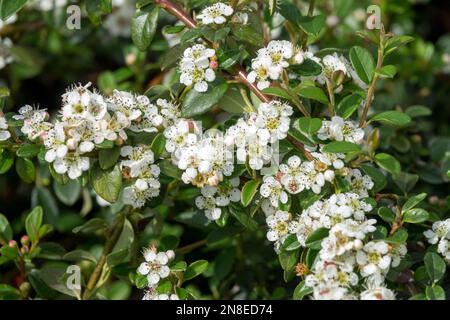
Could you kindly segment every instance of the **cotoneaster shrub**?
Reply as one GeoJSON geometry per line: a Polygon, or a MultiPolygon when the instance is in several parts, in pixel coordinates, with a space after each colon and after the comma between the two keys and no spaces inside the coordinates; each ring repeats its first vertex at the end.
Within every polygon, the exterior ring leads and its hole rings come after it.
{"type": "MultiPolygon", "coordinates": [[[[445,268],[450,260],[450,224],[445,189],[432,188],[449,180],[449,139],[435,137],[428,152],[421,143],[422,119],[431,113],[424,106],[391,104],[385,97],[382,109],[374,109],[380,87],[397,76],[396,58],[414,38],[389,31],[382,23],[379,29],[354,32],[360,39],[336,49],[326,32],[336,18],[312,1],[308,4],[288,1],[191,1],[183,3],[159,0],[136,2],[136,7],[108,1],[86,1],[85,8],[94,26],[102,22],[112,35],[134,40],[125,50],[127,68],[101,73],[97,82],[101,88],[74,78],[54,110],[36,106],[10,104],[8,87],[1,88],[3,109],[0,113],[0,173],[17,182],[19,178],[31,192],[31,208],[17,218],[7,211],[0,215],[0,267],[2,271],[0,297],[8,299],[42,298],[113,299],[130,297],[131,286],[137,288],[133,297],[146,299],[269,298],[356,299],[445,299],[448,279],[445,268]],[[147,64],[143,52],[157,49],[166,51],[147,64]],[[423,173],[424,162],[431,162],[430,171],[423,173]],[[119,27],[125,18],[130,21],[130,27],[119,27]],[[157,74],[148,82],[146,73],[157,74]]],[[[0,67],[10,69],[11,90],[40,73],[29,53],[9,38],[2,38],[0,67]]],[[[1,5],[2,30],[14,30],[16,13],[30,24],[33,14],[66,8],[67,1],[24,5],[26,1],[13,1],[1,5]]],[[[97,51],[122,45],[111,40],[97,51]]],[[[63,52],[52,42],[52,54],[63,52]]],[[[55,63],[67,63],[68,53],[55,63]]]]}

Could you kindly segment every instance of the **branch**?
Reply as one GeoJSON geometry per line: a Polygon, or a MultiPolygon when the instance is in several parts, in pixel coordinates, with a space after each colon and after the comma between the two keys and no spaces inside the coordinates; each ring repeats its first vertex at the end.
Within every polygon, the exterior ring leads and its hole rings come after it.
{"type": "MultiPolygon", "coordinates": [[[[184,22],[187,27],[191,29],[197,27],[197,23],[190,17],[190,15],[177,5],[169,0],[155,0],[155,4],[159,5],[162,8],[179,19],[180,21],[184,22]]],[[[266,103],[271,101],[271,99],[260,91],[256,86],[247,79],[247,73],[241,68],[235,68],[234,72],[235,72],[234,78],[249,88],[261,101],[266,103]]],[[[300,142],[289,140],[309,159],[307,160],[312,160],[312,156],[309,152],[305,150],[304,146],[300,142]]],[[[292,137],[289,138],[293,139],[292,137]]]]}
{"type": "Polygon", "coordinates": [[[383,25],[381,25],[380,36],[380,42],[378,50],[377,63],[376,68],[368,89],[367,96],[363,109],[363,112],[360,120],[359,127],[365,127],[368,112],[373,96],[375,90],[375,86],[378,79],[378,73],[382,67],[384,54],[385,36],[385,30],[383,25]]]}
{"type": "Polygon", "coordinates": [[[88,300],[94,291],[102,272],[104,266],[106,262],[106,258],[108,254],[112,251],[115,245],[121,234],[125,218],[123,214],[118,215],[114,224],[111,228],[109,233],[107,235],[107,240],[103,249],[103,252],[96,265],[95,268],[90,277],[85,291],[83,295],[83,299],[88,300]]]}

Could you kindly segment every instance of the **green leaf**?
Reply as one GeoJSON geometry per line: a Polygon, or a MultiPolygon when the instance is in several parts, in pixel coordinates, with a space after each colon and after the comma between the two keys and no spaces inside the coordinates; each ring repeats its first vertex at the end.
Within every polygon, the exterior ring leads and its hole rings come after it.
{"type": "Polygon", "coordinates": [[[385,239],[386,242],[394,244],[405,244],[408,238],[408,233],[404,228],[400,228],[402,229],[399,229],[391,236],[387,239],[385,239]]]}
{"type": "Polygon", "coordinates": [[[175,236],[171,235],[167,235],[169,236],[165,236],[160,240],[160,244],[158,248],[161,251],[173,250],[176,249],[179,243],[179,238],[175,236]]]}
{"type": "Polygon", "coordinates": [[[230,85],[225,93],[218,103],[218,107],[227,112],[241,114],[243,111],[246,104],[244,99],[241,94],[240,89],[243,86],[230,85]]]}
{"type": "Polygon", "coordinates": [[[432,114],[432,111],[427,107],[420,105],[414,105],[407,108],[406,108],[405,112],[410,118],[414,118],[419,117],[428,116],[432,114]]]}
{"type": "Polygon", "coordinates": [[[158,133],[153,140],[151,146],[152,152],[153,150],[155,160],[160,158],[161,154],[164,152],[166,143],[166,140],[163,133],[158,133]]]}
{"type": "Polygon", "coordinates": [[[112,168],[117,162],[120,156],[120,148],[118,147],[112,147],[114,148],[105,149],[101,149],[100,148],[98,158],[99,156],[99,165],[101,169],[106,170],[112,168]]]}
{"type": "Polygon", "coordinates": [[[395,220],[395,215],[393,211],[389,208],[385,207],[380,207],[377,212],[380,217],[385,221],[391,223],[395,220]]]}
{"type": "Polygon", "coordinates": [[[299,257],[299,250],[295,250],[291,251],[281,251],[279,255],[280,266],[281,265],[283,269],[283,270],[288,272],[292,271],[298,261],[299,257]]]}
{"type": "Polygon", "coordinates": [[[407,125],[411,120],[411,119],[407,114],[397,111],[386,111],[375,115],[368,121],[369,123],[374,122],[379,122],[386,125],[397,127],[401,127],[407,125]]]}
{"type": "Polygon", "coordinates": [[[81,233],[79,232],[86,234],[95,232],[98,230],[107,229],[108,225],[106,221],[100,218],[93,218],[82,225],[74,228],[72,231],[74,233],[81,233]]]}
{"type": "Polygon", "coordinates": [[[394,175],[399,174],[401,171],[401,166],[398,160],[396,159],[392,156],[388,154],[384,153],[379,153],[375,155],[374,160],[378,166],[379,166],[394,175]]]}
{"type": "Polygon", "coordinates": [[[319,131],[322,125],[322,120],[319,118],[302,117],[298,119],[298,123],[301,134],[302,133],[308,136],[312,136],[313,135],[318,131],[319,131]]]}
{"type": "Polygon", "coordinates": [[[1,153],[0,154],[0,174],[4,174],[5,173],[11,168],[14,163],[14,158],[11,152],[5,150],[1,153]]]}
{"type": "Polygon", "coordinates": [[[21,9],[27,2],[27,0],[0,0],[0,19],[4,21],[11,16],[21,9]]]}
{"type": "Polygon", "coordinates": [[[264,38],[262,33],[255,29],[253,25],[249,24],[233,24],[231,29],[233,34],[237,39],[258,47],[262,46],[264,42],[264,38]]]}
{"type": "Polygon", "coordinates": [[[426,210],[419,208],[414,208],[416,209],[411,209],[404,212],[403,215],[403,220],[404,222],[413,223],[420,223],[425,221],[429,219],[429,214],[426,210]]]}
{"type": "Polygon", "coordinates": [[[345,141],[334,141],[327,144],[323,147],[323,151],[325,152],[334,153],[342,153],[357,152],[361,150],[361,146],[354,143],[349,142],[345,141]]]}
{"type": "Polygon", "coordinates": [[[0,212],[0,242],[4,242],[6,243],[12,239],[13,235],[12,229],[7,218],[2,214],[0,212]]]}
{"type": "Polygon", "coordinates": [[[134,43],[139,50],[144,51],[149,47],[153,39],[156,30],[159,13],[159,6],[153,5],[146,7],[142,8],[137,11],[131,22],[131,37],[134,43]]]}
{"type": "Polygon", "coordinates": [[[26,183],[33,183],[36,177],[36,173],[34,165],[32,161],[26,158],[17,158],[16,163],[16,170],[20,178],[26,183]]]}
{"type": "Polygon", "coordinates": [[[79,197],[81,192],[81,188],[77,180],[69,180],[68,183],[64,184],[65,185],[59,184],[55,179],[53,182],[53,189],[57,198],[63,203],[68,206],[71,206],[75,204],[79,197]]]}
{"type": "Polygon", "coordinates": [[[232,203],[228,208],[230,213],[239,221],[242,225],[251,230],[257,230],[258,228],[258,223],[251,217],[249,213],[244,210],[241,206],[236,203],[232,203]]]}
{"type": "Polygon", "coordinates": [[[184,51],[189,45],[190,44],[179,44],[167,50],[167,52],[163,55],[160,63],[161,69],[161,70],[165,70],[172,66],[177,62],[184,51]]]}
{"type": "Polygon", "coordinates": [[[325,25],[326,17],[323,15],[318,15],[316,16],[304,16],[300,17],[300,19],[299,24],[302,30],[306,33],[313,36],[317,36],[321,32],[325,25]]]}
{"type": "Polygon", "coordinates": [[[263,89],[262,92],[267,95],[275,96],[280,97],[287,100],[290,100],[291,98],[288,92],[282,88],[278,87],[270,87],[263,89]]]}
{"type": "Polygon", "coordinates": [[[329,232],[330,231],[326,228],[320,228],[316,230],[306,239],[305,243],[306,247],[317,250],[321,249],[321,244],[322,240],[328,236],[329,232]]]}
{"type": "Polygon", "coordinates": [[[425,193],[420,193],[408,199],[404,204],[402,208],[402,212],[404,212],[413,208],[422,201],[426,198],[427,194],[425,193]]]}
{"type": "Polygon", "coordinates": [[[297,91],[298,95],[304,98],[315,100],[320,102],[324,104],[326,104],[329,102],[328,98],[322,89],[319,88],[314,86],[308,86],[310,85],[306,86],[300,86],[297,91]]]}
{"type": "Polygon", "coordinates": [[[204,260],[199,260],[190,264],[187,268],[184,274],[184,280],[189,280],[201,274],[207,269],[208,265],[208,261],[204,260]]]}
{"type": "Polygon", "coordinates": [[[363,96],[359,94],[355,93],[352,94],[347,96],[342,99],[337,106],[337,115],[345,119],[349,118],[358,108],[363,100],[363,96]]]}
{"type": "Polygon", "coordinates": [[[298,241],[297,237],[295,234],[291,234],[287,236],[282,245],[282,250],[288,251],[292,251],[297,249],[301,247],[301,245],[298,241]]]}
{"type": "Polygon", "coordinates": [[[385,57],[400,47],[414,40],[414,38],[410,36],[402,35],[398,35],[388,39],[385,46],[384,55],[385,57]]]}
{"type": "Polygon", "coordinates": [[[179,261],[170,267],[171,271],[175,272],[180,271],[182,272],[185,271],[187,267],[187,263],[184,261],[179,261]]]}
{"type": "Polygon", "coordinates": [[[314,61],[310,59],[305,59],[301,64],[295,65],[290,66],[290,69],[295,73],[300,76],[306,76],[304,77],[311,76],[315,76],[319,75],[322,71],[322,69],[321,65],[314,61]]]}
{"type": "Polygon", "coordinates": [[[33,209],[28,215],[25,221],[25,226],[27,234],[28,235],[31,242],[36,242],[39,238],[39,229],[41,228],[43,217],[43,213],[42,208],[38,206],[33,209]]]}
{"type": "Polygon", "coordinates": [[[258,190],[258,187],[260,183],[260,181],[254,180],[249,180],[251,181],[247,181],[243,187],[241,194],[241,202],[244,207],[246,207],[250,204],[258,190]]]}
{"type": "Polygon", "coordinates": [[[393,176],[393,180],[395,184],[399,187],[402,192],[407,193],[414,187],[417,182],[419,178],[419,176],[417,175],[404,172],[400,172],[400,174],[396,175],[393,176]]]}
{"type": "Polygon", "coordinates": [[[310,287],[308,287],[305,285],[305,281],[303,280],[298,284],[294,290],[293,297],[294,300],[303,300],[304,297],[312,293],[313,291],[314,290],[310,287]]]}
{"type": "Polygon", "coordinates": [[[96,193],[102,198],[110,203],[114,203],[117,199],[121,190],[122,184],[122,174],[117,164],[114,168],[107,170],[101,170],[101,168],[97,167],[94,168],[91,173],[91,183],[96,193]]]}
{"type": "Polygon", "coordinates": [[[440,286],[438,285],[434,285],[436,286],[427,286],[425,290],[426,294],[426,298],[429,300],[445,300],[446,297],[444,289],[440,286]]]}
{"type": "Polygon", "coordinates": [[[78,262],[82,260],[85,260],[90,261],[94,263],[97,263],[97,259],[89,252],[84,250],[74,250],[64,255],[62,259],[67,261],[71,261],[78,262]]]}
{"type": "Polygon", "coordinates": [[[378,74],[383,78],[393,78],[397,72],[397,68],[393,65],[385,65],[379,70],[378,74]]]}
{"type": "Polygon", "coordinates": [[[358,46],[354,46],[356,47],[351,48],[349,54],[350,59],[353,66],[360,79],[367,84],[371,82],[375,68],[375,64],[372,55],[364,48],[358,46]]]}
{"type": "Polygon", "coordinates": [[[41,146],[40,148],[40,146],[36,144],[27,143],[22,145],[21,145],[19,149],[16,151],[16,155],[19,157],[24,158],[30,158],[35,156],[39,154],[41,146]]]}
{"type": "Polygon", "coordinates": [[[21,294],[19,290],[9,285],[5,284],[0,284],[0,300],[12,300],[19,299],[21,298],[21,294]]]}
{"type": "Polygon", "coordinates": [[[224,69],[228,69],[235,65],[235,64],[239,62],[242,53],[241,50],[229,50],[222,53],[218,56],[218,61],[220,68],[224,69]]]}
{"type": "Polygon", "coordinates": [[[163,27],[163,33],[168,34],[177,34],[184,30],[185,29],[185,25],[175,25],[173,26],[167,25],[163,27]]]}
{"type": "Polygon", "coordinates": [[[276,3],[277,10],[284,18],[292,23],[297,26],[301,25],[300,24],[301,14],[297,6],[290,1],[288,0],[277,0],[276,3]]]}
{"type": "Polygon", "coordinates": [[[192,89],[188,92],[183,101],[181,106],[181,110],[182,116],[188,118],[205,113],[220,101],[220,100],[224,95],[228,88],[228,85],[225,81],[220,84],[210,84],[207,92],[202,93],[192,89]]]}

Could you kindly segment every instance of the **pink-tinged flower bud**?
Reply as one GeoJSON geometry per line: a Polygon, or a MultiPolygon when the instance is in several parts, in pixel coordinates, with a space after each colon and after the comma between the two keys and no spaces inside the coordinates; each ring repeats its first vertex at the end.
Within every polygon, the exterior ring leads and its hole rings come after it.
{"type": "Polygon", "coordinates": [[[209,65],[211,69],[215,70],[216,69],[218,68],[218,62],[215,60],[211,60],[209,65]]]}
{"type": "Polygon", "coordinates": [[[28,246],[30,240],[29,239],[28,235],[24,235],[22,236],[20,241],[23,246],[28,246]]]}
{"type": "Polygon", "coordinates": [[[8,244],[10,248],[11,247],[12,248],[17,247],[17,242],[14,240],[10,240],[8,244]]]}

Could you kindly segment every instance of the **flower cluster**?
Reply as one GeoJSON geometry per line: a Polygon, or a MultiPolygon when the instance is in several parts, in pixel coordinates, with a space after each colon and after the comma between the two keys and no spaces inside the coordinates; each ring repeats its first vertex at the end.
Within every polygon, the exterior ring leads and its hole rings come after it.
{"type": "Polygon", "coordinates": [[[217,63],[215,60],[215,50],[208,48],[201,44],[196,44],[184,50],[183,56],[179,64],[180,72],[180,82],[187,86],[194,86],[194,89],[199,92],[205,92],[208,90],[208,86],[207,82],[211,82],[215,80],[216,76],[214,71],[214,67],[217,63]]]}
{"type": "Polygon", "coordinates": [[[364,130],[358,127],[354,122],[350,121],[346,121],[339,116],[335,116],[329,121],[323,121],[320,129],[317,134],[317,137],[322,140],[326,140],[345,141],[359,144],[362,143],[364,136],[364,130]]]}
{"type": "Polygon", "coordinates": [[[430,244],[437,244],[437,252],[441,254],[448,263],[450,260],[450,219],[445,219],[447,220],[433,222],[432,229],[424,232],[424,234],[430,244]]]}
{"type": "Polygon", "coordinates": [[[202,134],[201,130],[194,121],[185,119],[179,119],[177,123],[165,129],[164,134],[167,140],[166,145],[166,149],[171,155],[171,160],[179,169],[183,171],[181,178],[186,185],[190,183],[198,187],[203,187],[204,185],[217,186],[220,181],[223,181],[224,176],[230,176],[234,169],[231,151],[224,146],[223,135],[219,132],[213,132],[210,134],[202,134]]]}
{"type": "Polygon", "coordinates": [[[280,79],[284,70],[291,64],[299,64],[303,62],[305,55],[301,50],[294,47],[291,42],[283,40],[273,40],[264,48],[259,49],[257,53],[257,57],[252,61],[251,70],[248,75],[248,80],[253,83],[256,81],[257,87],[261,90],[270,86],[271,81],[280,79]]]}
{"type": "Polygon", "coordinates": [[[137,273],[143,276],[146,276],[148,285],[147,290],[142,300],[178,300],[178,296],[175,294],[171,294],[170,296],[166,294],[158,294],[156,289],[158,284],[160,280],[168,277],[170,273],[170,269],[168,263],[174,259],[175,255],[174,251],[170,250],[163,252],[158,252],[156,248],[153,245],[152,247],[145,249],[143,253],[145,261],[141,263],[137,270],[137,273]]]}
{"type": "Polygon", "coordinates": [[[201,190],[201,195],[196,198],[195,201],[196,205],[199,209],[204,210],[206,217],[211,220],[215,220],[219,219],[222,213],[221,207],[226,207],[232,202],[236,202],[240,200],[240,191],[237,187],[239,186],[240,182],[239,178],[237,177],[229,180],[229,186],[223,185],[217,187],[208,185],[204,186],[201,190]]]}
{"type": "Polygon", "coordinates": [[[160,183],[158,177],[160,173],[160,169],[154,162],[154,155],[149,146],[143,145],[133,147],[129,146],[122,147],[120,152],[121,156],[127,159],[120,162],[120,167],[122,172],[126,172],[128,177],[134,180],[134,184],[123,189],[123,200],[124,204],[129,204],[136,208],[142,207],[148,199],[155,197],[159,195],[160,183]]]}
{"type": "Polygon", "coordinates": [[[233,8],[225,3],[218,2],[210,6],[209,6],[202,10],[201,14],[197,15],[197,19],[201,20],[201,23],[205,25],[212,24],[222,24],[226,22],[226,17],[233,15],[233,8]]]}
{"type": "Polygon", "coordinates": [[[270,144],[274,145],[280,140],[286,138],[290,123],[290,117],[293,113],[292,107],[288,104],[277,101],[272,101],[268,103],[261,103],[256,112],[251,112],[246,114],[245,118],[240,118],[237,123],[229,128],[225,134],[225,143],[229,146],[236,146],[236,155],[238,160],[244,163],[248,160],[249,166],[255,170],[260,170],[272,157],[273,153],[273,149],[270,144]]]}

